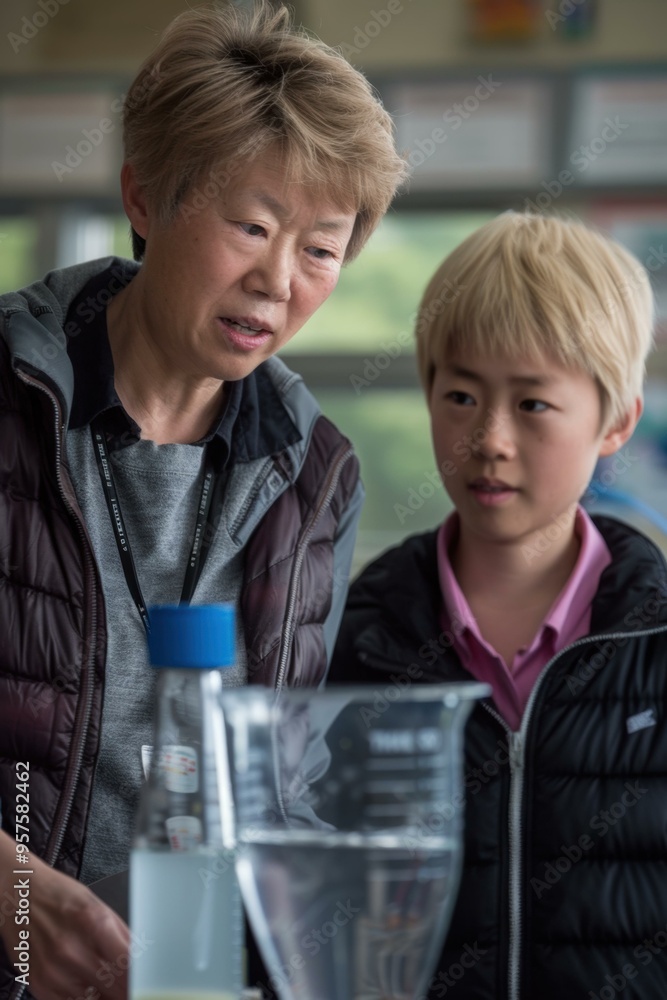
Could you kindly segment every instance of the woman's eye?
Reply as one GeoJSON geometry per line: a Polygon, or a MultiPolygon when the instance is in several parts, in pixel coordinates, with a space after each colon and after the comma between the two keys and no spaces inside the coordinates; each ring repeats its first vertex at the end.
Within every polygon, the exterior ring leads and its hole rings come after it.
{"type": "Polygon", "coordinates": [[[241,223],[240,224],[241,229],[246,233],[251,236],[259,236],[263,235],[265,231],[263,227],[257,224],[241,223]]]}
{"type": "Polygon", "coordinates": [[[329,250],[324,248],[314,247],[309,247],[308,250],[311,256],[315,257],[316,259],[323,260],[329,259],[334,257],[334,254],[329,250]]]}

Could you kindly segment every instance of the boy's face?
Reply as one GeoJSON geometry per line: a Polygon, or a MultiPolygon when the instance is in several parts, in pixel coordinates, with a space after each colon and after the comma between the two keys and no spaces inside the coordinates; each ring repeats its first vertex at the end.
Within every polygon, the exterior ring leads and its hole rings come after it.
{"type": "Polygon", "coordinates": [[[429,401],[434,449],[443,483],[460,516],[460,529],[470,540],[527,545],[541,532],[557,523],[564,551],[570,540],[577,502],[587,487],[599,456],[612,454],[630,437],[640,411],[639,401],[623,426],[610,429],[602,427],[599,390],[591,377],[584,372],[568,370],[548,357],[538,362],[458,355],[436,370],[429,401]]]}

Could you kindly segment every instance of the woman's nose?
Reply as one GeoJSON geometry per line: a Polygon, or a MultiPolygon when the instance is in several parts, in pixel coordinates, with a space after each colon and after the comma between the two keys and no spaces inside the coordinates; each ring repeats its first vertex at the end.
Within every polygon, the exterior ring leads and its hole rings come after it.
{"type": "Polygon", "coordinates": [[[289,250],[268,246],[255,261],[246,278],[246,289],[252,293],[264,295],[274,301],[284,301],[290,298],[293,265],[292,256],[289,250]]]}

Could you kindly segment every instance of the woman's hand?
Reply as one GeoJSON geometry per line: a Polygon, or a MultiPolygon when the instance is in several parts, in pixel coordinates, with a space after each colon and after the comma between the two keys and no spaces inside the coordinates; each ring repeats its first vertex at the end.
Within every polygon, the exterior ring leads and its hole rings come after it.
{"type": "MultiPolygon", "coordinates": [[[[127,1000],[130,933],[126,924],[87,888],[75,880],[52,869],[34,855],[30,855],[30,875],[14,875],[15,847],[13,839],[0,831],[0,896],[5,903],[0,920],[0,935],[11,962],[19,960],[15,946],[22,945],[29,955],[27,980],[31,993],[39,1000],[77,1000],[84,997],[88,1000],[127,1000]],[[21,879],[27,884],[22,897],[28,901],[19,912],[27,914],[29,922],[16,923],[13,909],[6,904],[12,896],[19,909],[19,890],[15,887],[21,879]],[[21,930],[30,932],[27,939],[19,934],[21,930]]],[[[19,976],[22,970],[15,968],[15,975],[19,976]]]]}

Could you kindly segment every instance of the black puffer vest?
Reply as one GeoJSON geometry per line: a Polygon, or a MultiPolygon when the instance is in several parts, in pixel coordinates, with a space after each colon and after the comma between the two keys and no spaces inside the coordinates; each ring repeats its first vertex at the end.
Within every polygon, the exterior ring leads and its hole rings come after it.
{"type": "MultiPolygon", "coordinates": [[[[591,634],[559,653],[545,668],[533,692],[519,733],[512,733],[489,701],[476,706],[467,725],[465,744],[465,856],[463,877],[450,931],[427,992],[428,999],[451,996],[457,1000],[586,1000],[616,996],[654,1000],[667,998],[667,581],[665,561],[654,545],[637,531],[609,518],[595,518],[614,559],[602,577],[592,610],[591,634]]],[[[440,596],[434,532],[411,538],[373,563],[352,586],[330,672],[331,682],[376,684],[380,696],[398,683],[471,680],[451,649],[452,641],[439,625],[440,596]]]]}
{"type": "MultiPolygon", "coordinates": [[[[100,732],[106,652],[105,606],[98,570],[65,459],[66,404],[59,386],[39,368],[40,361],[63,355],[64,335],[52,311],[33,307],[33,314],[13,313],[0,340],[0,797],[3,829],[15,835],[16,762],[30,762],[30,850],[61,871],[76,877],[80,865],[100,732]],[[24,357],[10,357],[10,348],[23,341],[23,325],[32,337],[36,313],[41,327],[43,357],[23,350],[24,357]]],[[[316,685],[323,681],[327,669],[324,624],[331,609],[335,577],[335,552],[340,523],[359,484],[359,464],[349,443],[324,416],[313,416],[314,401],[308,396],[298,466],[294,466],[295,447],[272,457],[273,479],[280,482],[247,543],[240,607],[245,634],[250,682],[274,685],[316,685]]],[[[0,945],[0,1000],[11,995],[15,979],[0,945]]]]}

